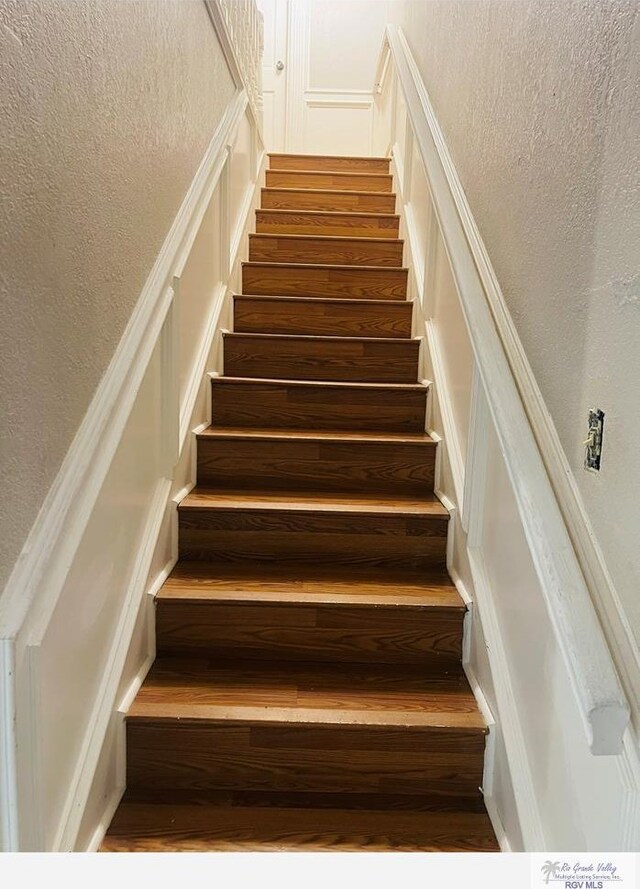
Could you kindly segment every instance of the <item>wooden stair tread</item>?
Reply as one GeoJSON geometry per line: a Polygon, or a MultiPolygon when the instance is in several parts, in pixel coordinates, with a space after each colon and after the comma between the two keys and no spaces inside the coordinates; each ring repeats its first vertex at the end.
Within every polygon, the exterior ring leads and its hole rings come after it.
{"type": "Polygon", "coordinates": [[[267,152],[268,158],[299,158],[307,160],[319,159],[328,160],[343,160],[352,162],[363,161],[380,161],[388,164],[391,158],[384,156],[364,155],[360,156],[352,155],[330,154],[315,154],[300,152],[267,152]]]}
{"type": "Polygon", "coordinates": [[[290,566],[282,565],[267,565],[178,562],[156,597],[160,600],[174,600],[257,603],[262,602],[290,604],[297,603],[372,606],[442,609],[463,612],[465,607],[455,587],[444,569],[417,572],[405,571],[388,572],[326,567],[315,564],[290,566]]]}
{"type": "Polygon", "coordinates": [[[400,218],[398,214],[367,211],[350,211],[316,210],[297,209],[293,210],[277,208],[258,208],[255,212],[279,216],[291,215],[310,216],[347,217],[374,217],[389,220],[395,220],[399,221],[400,218]]]}
{"type": "MultiPolygon", "coordinates": [[[[394,267],[370,265],[364,266],[343,265],[304,263],[276,262],[257,261],[246,261],[242,263],[242,267],[262,267],[268,269],[278,268],[299,270],[302,269],[310,269],[322,273],[335,270],[351,272],[364,272],[371,271],[387,273],[390,272],[399,272],[408,273],[408,267],[394,267]]],[[[279,234],[274,237],[280,237],[279,234]]]]}
{"type": "Polygon", "coordinates": [[[234,796],[220,793],[217,804],[212,794],[187,802],[145,802],[125,797],[101,847],[101,852],[224,852],[285,852],[302,850],[312,852],[382,851],[459,852],[499,851],[488,816],[480,812],[383,810],[384,798],[379,802],[380,808],[363,810],[288,806],[251,805],[241,799],[234,806],[234,796]]]}
{"type": "MultiPolygon", "coordinates": [[[[244,293],[239,294],[233,294],[233,300],[247,300],[282,301],[285,303],[302,302],[315,305],[324,304],[339,304],[351,306],[354,304],[352,299],[338,297],[311,297],[288,295],[271,295],[244,293]]],[[[395,308],[400,304],[397,300],[383,299],[359,299],[358,306],[365,306],[370,305],[395,308]]]]}
{"type": "Polygon", "coordinates": [[[248,722],[275,725],[370,726],[411,728],[429,730],[448,729],[485,735],[486,728],[466,678],[459,674],[440,677],[425,676],[422,669],[402,666],[289,662],[249,662],[226,665],[205,657],[195,658],[166,657],[156,659],[127,715],[128,721],[169,720],[219,722],[248,722]]]}
{"type": "MultiPolygon", "coordinates": [[[[301,240],[309,242],[316,241],[322,241],[332,243],[347,242],[370,243],[373,245],[395,244],[394,245],[405,243],[401,238],[378,238],[338,235],[316,235],[289,233],[249,233],[249,240],[260,239],[269,239],[275,241],[294,241],[301,240]]],[[[292,264],[290,263],[273,263],[269,262],[268,265],[277,264],[292,264]]]]}
{"type": "Polygon", "coordinates": [[[289,174],[314,175],[331,177],[360,178],[373,178],[381,180],[389,180],[393,177],[388,172],[380,172],[357,170],[343,170],[286,168],[282,167],[277,169],[267,169],[267,172],[282,174],[289,174]]]}
{"type": "MultiPolygon", "coordinates": [[[[261,188],[261,192],[285,192],[293,194],[310,194],[331,195],[370,196],[379,197],[381,193],[372,191],[347,191],[343,189],[332,189],[306,188],[283,186],[266,186],[261,188]]],[[[382,193],[383,194],[394,194],[392,193],[382,193]]]]}
{"type": "Polygon", "coordinates": [[[370,343],[374,345],[389,344],[395,346],[411,343],[416,344],[420,342],[420,337],[409,337],[402,340],[390,337],[369,337],[348,335],[341,337],[312,334],[278,334],[254,332],[238,332],[226,330],[222,330],[223,338],[240,339],[257,339],[267,341],[307,341],[311,344],[325,342],[332,345],[342,342],[353,343],[370,343]]]}
{"type": "Polygon", "coordinates": [[[374,390],[387,391],[394,390],[408,392],[423,392],[429,387],[422,383],[359,383],[327,381],[289,380],[283,381],[279,379],[235,377],[229,376],[218,376],[211,379],[212,384],[229,383],[254,386],[263,384],[281,387],[285,382],[287,387],[322,388],[330,388],[336,390],[374,390]]]}
{"type": "Polygon", "coordinates": [[[322,512],[350,512],[364,514],[393,514],[431,516],[441,518],[449,517],[448,511],[435,496],[424,495],[418,498],[405,495],[377,493],[373,495],[356,496],[352,493],[299,491],[245,490],[237,492],[195,487],[181,502],[178,508],[182,511],[214,508],[264,510],[284,510],[290,512],[306,511],[315,513],[322,512]]]}
{"type": "Polygon", "coordinates": [[[437,443],[426,433],[403,433],[366,431],[358,432],[352,432],[340,430],[295,430],[241,427],[217,427],[211,426],[196,434],[199,440],[205,440],[213,438],[258,438],[268,440],[295,440],[353,442],[370,442],[396,444],[400,443],[405,444],[436,447],[437,443]]]}

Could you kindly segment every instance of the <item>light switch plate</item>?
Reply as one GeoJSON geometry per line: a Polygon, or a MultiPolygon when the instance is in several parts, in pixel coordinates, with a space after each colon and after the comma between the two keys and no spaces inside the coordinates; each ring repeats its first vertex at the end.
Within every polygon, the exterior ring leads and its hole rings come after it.
{"type": "Polygon", "coordinates": [[[590,409],[588,419],[588,435],[586,441],[584,442],[586,450],[584,468],[587,470],[596,472],[600,470],[603,438],[604,412],[598,409],[590,409]]]}

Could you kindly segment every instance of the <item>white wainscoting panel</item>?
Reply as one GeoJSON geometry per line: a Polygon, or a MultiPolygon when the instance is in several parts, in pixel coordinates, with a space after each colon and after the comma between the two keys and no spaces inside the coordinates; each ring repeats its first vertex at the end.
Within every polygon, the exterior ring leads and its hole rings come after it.
{"type": "Polygon", "coordinates": [[[411,296],[415,300],[414,335],[423,336],[422,373],[431,384],[427,429],[439,443],[436,461],[436,491],[451,513],[448,547],[448,569],[470,611],[465,623],[464,666],[480,705],[490,714],[484,788],[487,808],[504,851],[638,851],[640,847],[640,775],[636,738],[626,724],[628,709],[608,650],[542,461],[528,417],[541,415],[535,404],[529,413],[516,386],[505,353],[522,364],[521,344],[514,350],[514,328],[506,323],[495,276],[408,46],[397,28],[389,26],[378,64],[375,83],[374,128],[376,144],[390,146],[411,296]]]}
{"type": "Polygon", "coordinates": [[[154,657],[153,598],[177,559],[176,504],[195,479],[195,428],[207,424],[210,413],[210,373],[221,369],[219,328],[229,323],[230,288],[239,284],[239,268],[263,177],[263,146],[254,115],[248,112],[246,92],[240,88],[217,130],[141,296],[118,353],[92,403],[51,496],[21,573],[3,601],[0,625],[2,632],[2,701],[12,717],[1,724],[3,781],[2,840],[4,850],[58,851],[92,849],[98,845],[125,787],[124,713],[154,657]]]}

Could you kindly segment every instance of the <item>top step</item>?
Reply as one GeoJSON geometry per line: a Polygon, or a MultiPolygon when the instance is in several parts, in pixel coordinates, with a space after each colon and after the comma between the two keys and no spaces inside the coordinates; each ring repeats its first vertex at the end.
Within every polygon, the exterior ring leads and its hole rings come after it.
{"type": "Polygon", "coordinates": [[[350,172],[389,173],[389,158],[312,155],[302,154],[289,154],[269,153],[269,169],[274,170],[326,171],[337,172],[350,172]]]}

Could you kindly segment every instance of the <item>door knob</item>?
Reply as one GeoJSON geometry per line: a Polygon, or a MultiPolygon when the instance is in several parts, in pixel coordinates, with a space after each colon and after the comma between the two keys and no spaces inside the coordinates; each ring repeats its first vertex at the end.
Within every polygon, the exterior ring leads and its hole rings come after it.
{"type": "Polygon", "coordinates": [[[279,59],[276,63],[275,67],[277,71],[283,71],[285,66],[283,61],[279,59]]]}

